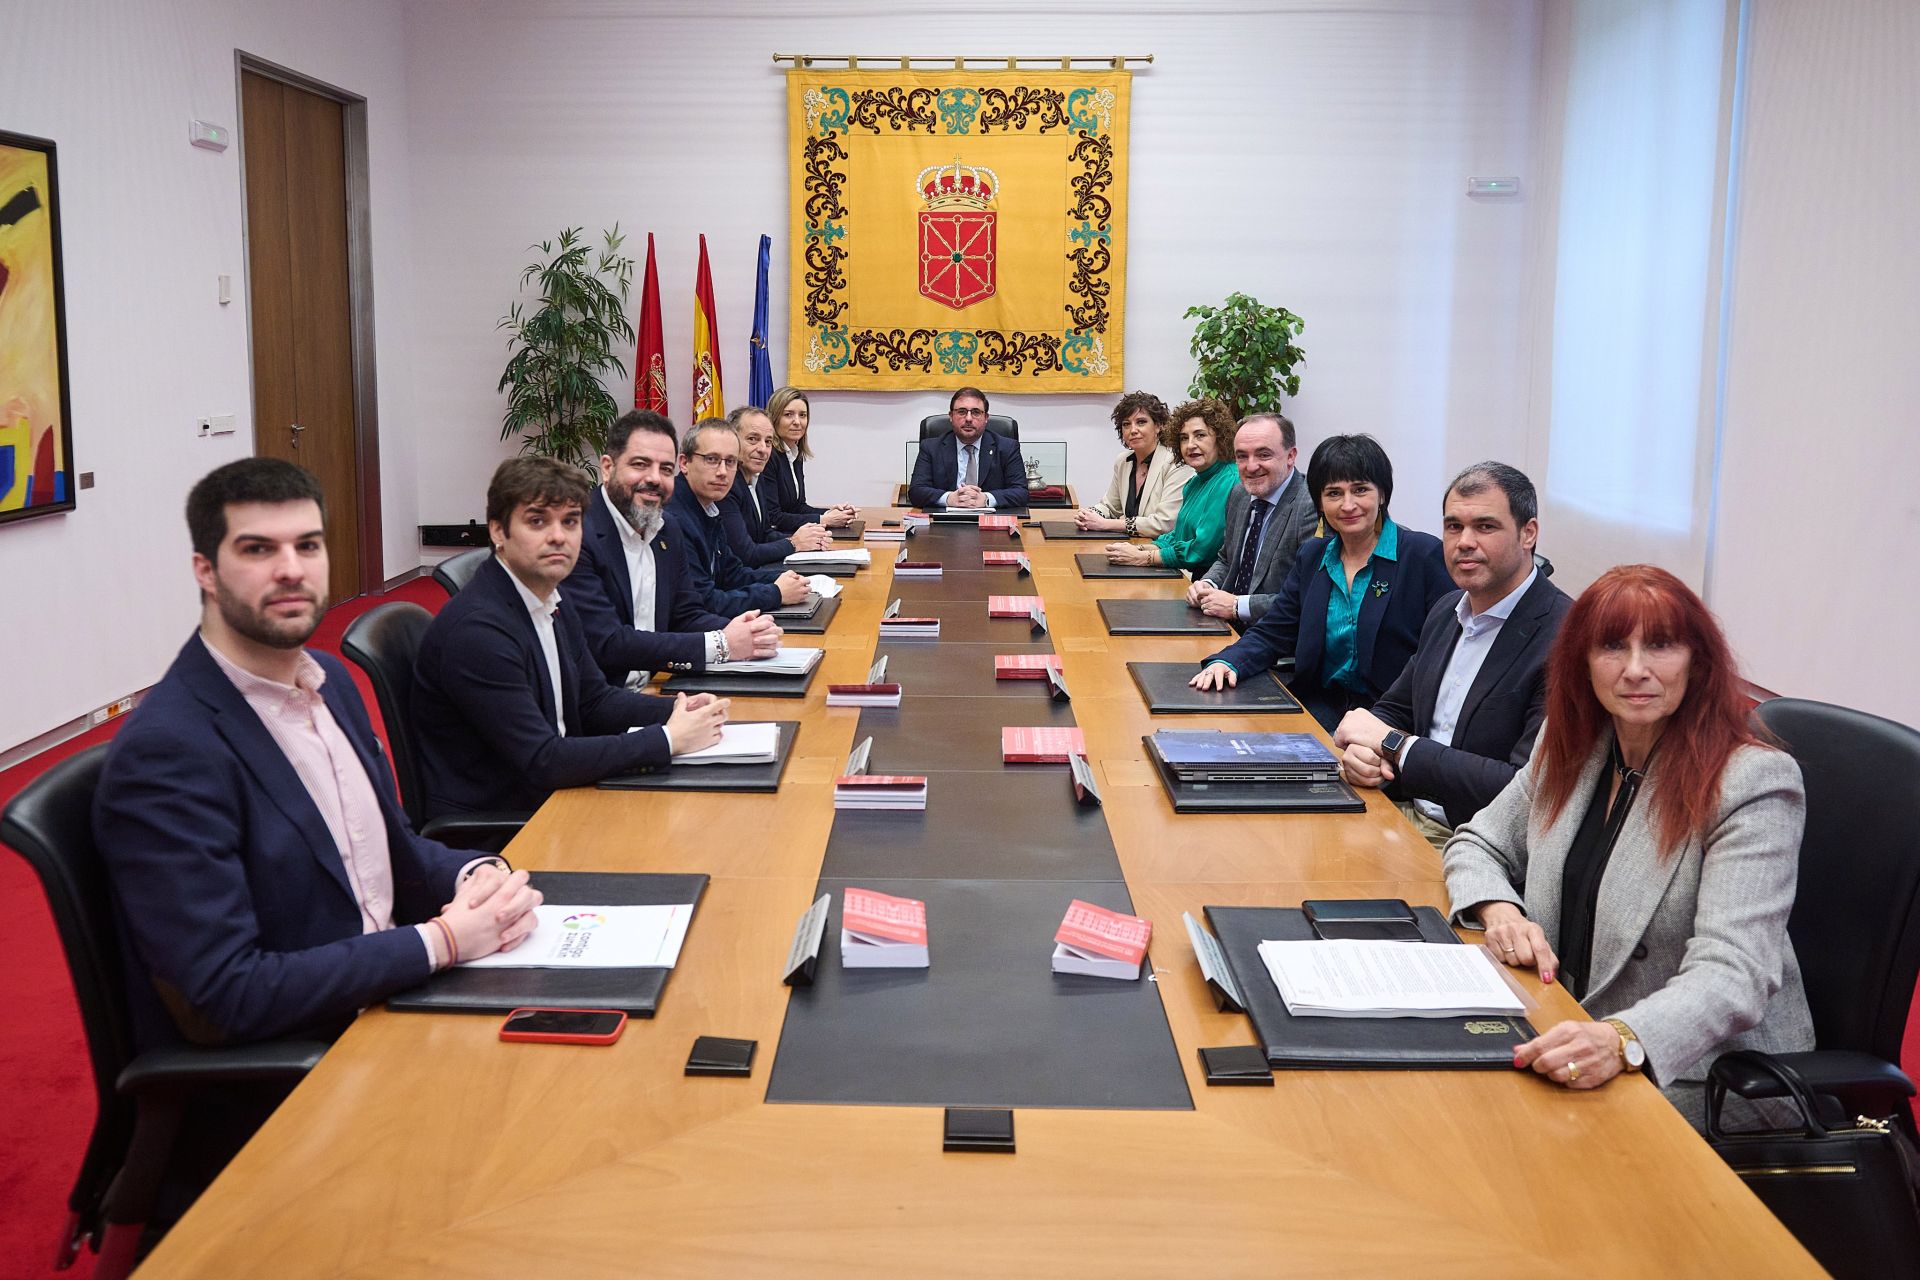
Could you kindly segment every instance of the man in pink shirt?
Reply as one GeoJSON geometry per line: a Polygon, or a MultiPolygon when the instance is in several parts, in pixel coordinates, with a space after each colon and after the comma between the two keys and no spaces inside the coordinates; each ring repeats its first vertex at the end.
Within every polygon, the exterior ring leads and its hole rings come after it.
{"type": "Polygon", "coordinates": [[[325,610],[328,573],[323,496],[313,476],[291,463],[257,457],[222,466],[196,484],[186,505],[203,608],[200,627],[112,744],[96,797],[93,823],[120,914],[136,1037],[143,1048],[174,1041],[227,1044],[293,1035],[329,1037],[361,1010],[453,963],[513,947],[532,930],[540,894],[497,858],[477,858],[412,834],[398,804],[393,780],[354,684],[337,658],[303,648],[325,610]]]}

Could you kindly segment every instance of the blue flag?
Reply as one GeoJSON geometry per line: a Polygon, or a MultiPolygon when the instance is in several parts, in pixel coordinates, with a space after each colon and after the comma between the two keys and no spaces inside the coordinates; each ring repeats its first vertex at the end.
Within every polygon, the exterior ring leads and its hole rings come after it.
{"type": "Polygon", "coordinates": [[[755,308],[750,344],[750,371],[747,404],[764,408],[774,391],[768,347],[768,333],[770,236],[762,235],[759,246],[755,308]]]}

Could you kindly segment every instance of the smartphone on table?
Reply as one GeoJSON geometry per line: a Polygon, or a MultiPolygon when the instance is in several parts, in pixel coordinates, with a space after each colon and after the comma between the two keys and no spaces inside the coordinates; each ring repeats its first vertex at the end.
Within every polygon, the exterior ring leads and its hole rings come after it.
{"type": "Polygon", "coordinates": [[[534,1007],[526,1007],[512,1011],[501,1027],[499,1038],[504,1041],[538,1043],[565,1043],[595,1045],[610,1045],[619,1039],[627,1022],[627,1014],[623,1011],[534,1007]]]}

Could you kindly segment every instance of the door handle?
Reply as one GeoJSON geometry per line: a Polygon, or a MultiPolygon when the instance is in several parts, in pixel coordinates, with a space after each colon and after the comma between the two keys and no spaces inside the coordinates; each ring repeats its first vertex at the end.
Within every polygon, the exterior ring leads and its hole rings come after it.
{"type": "Polygon", "coordinates": [[[298,449],[300,442],[300,434],[304,429],[300,424],[294,423],[289,427],[290,445],[293,449],[298,449]]]}

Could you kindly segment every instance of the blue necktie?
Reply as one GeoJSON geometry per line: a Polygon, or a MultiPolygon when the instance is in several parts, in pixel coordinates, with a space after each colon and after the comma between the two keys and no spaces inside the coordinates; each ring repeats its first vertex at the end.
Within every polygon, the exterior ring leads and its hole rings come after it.
{"type": "Polygon", "coordinates": [[[1264,524],[1272,506],[1267,500],[1255,498],[1252,503],[1254,508],[1245,542],[1227,590],[1229,594],[1237,596],[1248,593],[1261,542],[1261,536],[1264,524]]]}

